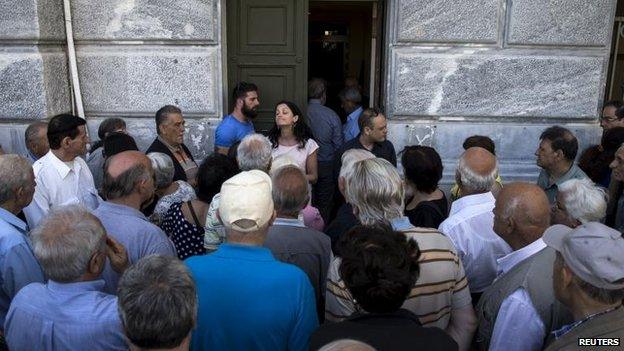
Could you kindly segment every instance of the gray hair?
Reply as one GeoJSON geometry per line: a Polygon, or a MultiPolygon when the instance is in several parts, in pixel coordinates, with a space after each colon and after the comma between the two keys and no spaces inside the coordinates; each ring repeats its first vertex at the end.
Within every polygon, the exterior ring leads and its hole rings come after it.
{"type": "Polygon", "coordinates": [[[350,101],[356,104],[360,104],[362,100],[361,94],[359,90],[355,88],[351,87],[352,88],[346,88],[342,90],[339,94],[340,99],[344,101],[350,101]]]}
{"type": "Polygon", "coordinates": [[[312,78],[308,83],[308,98],[311,99],[321,99],[326,92],[326,84],[324,79],[318,78],[312,78]]]}
{"type": "Polygon", "coordinates": [[[0,205],[12,199],[15,195],[16,190],[22,187],[28,187],[30,181],[29,176],[32,172],[32,168],[28,160],[18,155],[12,154],[5,154],[0,156],[0,205]]]}
{"type": "Polygon", "coordinates": [[[178,258],[156,255],[151,255],[143,258],[127,269],[119,281],[117,293],[118,297],[118,311],[128,340],[134,345],[141,348],[155,348],[160,349],[173,348],[179,346],[194,328],[197,314],[197,298],[195,284],[187,267],[178,258]]]}
{"type": "Polygon", "coordinates": [[[460,159],[456,171],[463,186],[467,189],[477,192],[487,192],[491,190],[498,176],[498,160],[495,161],[495,166],[491,172],[485,176],[475,173],[466,163],[464,153],[460,159]]]}
{"type": "Polygon", "coordinates": [[[256,169],[268,172],[271,163],[272,151],[272,145],[269,139],[262,134],[254,133],[243,138],[237,149],[237,161],[241,171],[247,171],[256,169]]]}
{"type": "Polygon", "coordinates": [[[113,200],[131,195],[134,191],[137,183],[143,180],[147,180],[151,175],[149,171],[145,165],[141,163],[135,165],[120,174],[116,177],[112,177],[108,172],[108,168],[112,157],[105,160],[104,175],[102,189],[103,194],[107,200],[113,200]]]}
{"type": "MultiPolygon", "coordinates": [[[[341,178],[345,181],[351,177],[352,177],[354,166],[357,162],[377,157],[368,150],[358,149],[349,149],[342,154],[341,161],[341,167],[339,173],[339,179],[341,178]]],[[[345,186],[344,192],[347,194],[348,190],[345,186]]]]}
{"type": "Polygon", "coordinates": [[[87,270],[89,262],[94,252],[105,252],[105,244],[106,232],[100,221],[92,214],[83,207],[78,205],[54,207],[48,215],[30,234],[33,251],[45,274],[49,279],[63,283],[67,283],[75,281],[83,275],[87,270]]]}
{"type": "Polygon", "coordinates": [[[322,347],[317,351],[376,351],[373,347],[361,341],[350,339],[339,339],[341,340],[336,340],[322,347]]]}
{"type": "Polygon", "coordinates": [[[304,173],[299,167],[292,165],[279,167],[275,172],[272,178],[273,187],[272,188],[272,195],[275,209],[278,214],[296,216],[307,204],[310,198],[309,194],[308,183],[304,173]]]}
{"type": "Polygon", "coordinates": [[[162,189],[168,187],[173,181],[175,171],[173,162],[170,156],[164,153],[156,152],[152,152],[146,155],[150,160],[155,173],[155,187],[158,189],[162,189]]]}
{"type": "Polygon", "coordinates": [[[26,146],[30,151],[30,146],[31,146],[33,142],[35,142],[38,136],[39,131],[43,128],[47,128],[48,124],[47,122],[42,121],[39,121],[32,123],[26,128],[25,133],[25,142],[26,146]]]}
{"type": "Polygon", "coordinates": [[[571,217],[582,223],[593,222],[599,222],[603,220],[606,215],[607,203],[607,197],[604,189],[595,185],[591,180],[585,178],[583,179],[572,179],[564,182],[558,186],[558,192],[562,194],[563,199],[566,211],[571,217]]]}
{"type": "Polygon", "coordinates": [[[377,158],[357,162],[354,166],[353,174],[351,178],[346,179],[346,187],[347,201],[358,209],[358,216],[362,224],[367,225],[371,225],[382,222],[388,222],[403,215],[404,198],[405,194],[402,180],[397,170],[391,163],[384,159],[377,158]]]}

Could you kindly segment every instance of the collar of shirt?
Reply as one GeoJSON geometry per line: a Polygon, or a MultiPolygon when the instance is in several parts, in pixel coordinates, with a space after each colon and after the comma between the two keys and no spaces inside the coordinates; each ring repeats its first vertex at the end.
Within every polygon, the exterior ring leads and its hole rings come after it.
{"type": "Polygon", "coordinates": [[[172,146],[159,135],[158,134],[157,138],[160,142],[164,144],[168,149],[174,153],[179,152],[185,154],[185,153],[181,145],[179,145],[176,147],[172,146]]]}
{"type": "Polygon", "coordinates": [[[507,255],[497,259],[498,272],[498,276],[507,272],[524,260],[529,257],[538,252],[546,247],[546,245],[541,237],[532,243],[518,250],[512,252],[507,255]]]}
{"type": "Polygon", "coordinates": [[[58,173],[63,180],[72,170],[75,174],[79,174],[81,167],[80,163],[73,160],[73,168],[70,168],[65,162],[61,160],[50,150],[43,158],[42,156],[42,161],[49,163],[58,173]]]}
{"type": "Polygon", "coordinates": [[[283,218],[277,217],[273,223],[273,225],[280,225],[298,227],[305,227],[305,225],[303,221],[299,219],[283,218]]]}
{"type": "Polygon", "coordinates": [[[131,216],[139,218],[143,220],[148,221],[147,217],[139,211],[131,207],[124,205],[113,203],[108,201],[104,201],[99,205],[98,210],[100,210],[126,216],[131,216]]]}
{"type": "Polygon", "coordinates": [[[557,339],[569,332],[576,327],[594,318],[604,314],[609,313],[618,309],[622,307],[622,305],[616,307],[610,308],[604,311],[598,312],[590,315],[580,320],[564,326],[561,328],[552,332],[553,336],[557,339]]]}
{"type": "Polygon", "coordinates": [[[453,202],[451,206],[451,209],[449,215],[450,217],[465,208],[472,206],[486,204],[495,202],[495,198],[491,192],[484,193],[471,195],[461,197],[453,202]]]}
{"type": "Polygon", "coordinates": [[[349,121],[353,121],[358,119],[360,115],[363,111],[363,109],[361,106],[348,115],[347,120],[349,121]]]}
{"type": "Polygon", "coordinates": [[[395,231],[401,231],[409,229],[414,227],[409,220],[409,218],[405,216],[404,216],[393,219],[389,221],[392,227],[395,231]]]}
{"type": "Polygon", "coordinates": [[[29,150],[27,153],[27,158],[31,160],[33,164],[37,159],[29,150]]]}
{"type": "Polygon", "coordinates": [[[71,295],[87,291],[102,291],[105,285],[105,281],[100,279],[96,280],[67,283],[62,283],[51,280],[49,280],[47,284],[47,288],[51,291],[56,294],[67,294],[71,295]]]}
{"type": "Polygon", "coordinates": [[[1,207],[0,208],[0,219],[5,221],[24,233],[24,234],[27,233],[28,229],[27,224],[25,223],[20,219],[12,213],[1,207]]]}
{"type": "Polygon", "coordinates": [[[222,243],[219,247],[212,255],[224,258],[241,259],[253,261],[276,261],[270,250],[266,248],[258,246],[246,245],[231,243],[222,243]]]}
{"type": "Polygon", "coordinates": [[[554,185],[560,186],[562,183],[568,180],[575,178],[576,174],[580,169],[577,165],[573,163],[568,171],[560,177],[551,182],[551,180],[550,176],[547,171],[546,173],[547,177],[547,187],[551,187],[554,185]]]}
{"type": "Polygon", "coordinates": [[[309,99],[308,104],[309,105],[313,104],[318,105],[322,105],[321,100],[319,99],[309,99]]]}

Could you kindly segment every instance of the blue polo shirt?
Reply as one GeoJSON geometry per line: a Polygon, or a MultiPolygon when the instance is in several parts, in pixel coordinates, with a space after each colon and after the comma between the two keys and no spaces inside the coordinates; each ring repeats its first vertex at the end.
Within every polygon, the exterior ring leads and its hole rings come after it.
{"type": "Polygon", "coordinates": [[[237,142],[241,140],[246,136],[255,132],[254,126],[252,122],[243,123],[238,121],[232,114],[225,116],[217,128],[215,134],[215,145],[219,147],[230,147],[237,142]]]}
{"type": "Polygon", "coordinates": [[[308,350],[309,337],[318,325],[314,294],[312,287],[305,273],[297,267],[277,261],[268,249],[261,247],[230,244],[221,244],[218,250],[209,255],[191,257],[185,261],[195,279],[199,301],[197,324],[192,336],[191,350],[308,350]]]}

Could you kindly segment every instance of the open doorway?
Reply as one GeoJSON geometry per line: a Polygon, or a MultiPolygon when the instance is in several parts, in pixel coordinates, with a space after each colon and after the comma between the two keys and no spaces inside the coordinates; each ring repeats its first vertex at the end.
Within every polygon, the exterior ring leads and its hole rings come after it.
{"type": "Polygon", "coordinates": [[[344,88],[346,79],[355,80],[359,83],[363,99],[362,105],[366,107],[378,104],[379,99],[380,55],[381,46],[379,41],[381,25],[379,13],[380,5],[378,1],[343,1],[311,0],[309,4],[308,29],[308,78],[318,77],[325,79],[328,83],[327,100],[326,105],[338,113],[344,121],[346,114],[341,108],[338,96],[340,90],[344,88]]]}

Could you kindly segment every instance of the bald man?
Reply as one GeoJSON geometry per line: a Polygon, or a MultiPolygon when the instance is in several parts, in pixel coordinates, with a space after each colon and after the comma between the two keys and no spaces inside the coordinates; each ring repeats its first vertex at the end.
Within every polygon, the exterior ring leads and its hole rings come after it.
{"type": "MultiPolygon", "coordinates": [[[[150,254],[158,254],[168,256],[176,256],[176,251],[173,244],[161,229],[150,222],[140,211],[143,206],[150,203],[155,191],[154,182],[154,173],[150,161],[143,153],[136,151],[125,151],[108,158],[104,166],[103,193],[107,201],[103,202],[93,213],[100,219],[108,234],[125,247],[131,264],[150,254]]],[[[112,294],[116,293],[117,283],[119,276],[107,262],[103,275],[106,284],[105,291],[112,294]]]]}
{"type": "Polygon", "coordinates": [[[555,251],[547,247],[541,237],[550,224],[549,203],[545,192],[537,186],[529,183],[513,183],[505,186],[497,197],[494,212],[494,230],[514,251],[497,260],[499,274],[495,281],[483,294],[477,308],[480,322],[477,337],[480,349],[501,350],[541,350],[550,332],[566,323],[570,316],[555,299],[552,282],[552,267],[555,257],[555,251]]]}
{"type": "Polygon", "coordinates": [[[449,217],[440,225],[439,230],[450,238],[457,249],[464,266],[474,305],[476,305],[483,291],[490,286],[496,275],[496,259],[511,252],[511,248],[493,230],[494,216],[492,212],[495,204],[495,199],[491,191],[498,174],[498,164],[495,156],[486,149],[479,147],[471,147],[466,150],[460,158],[456,173],[456,180],[460,190],[461,197],[452,203],[449,217]]]}

